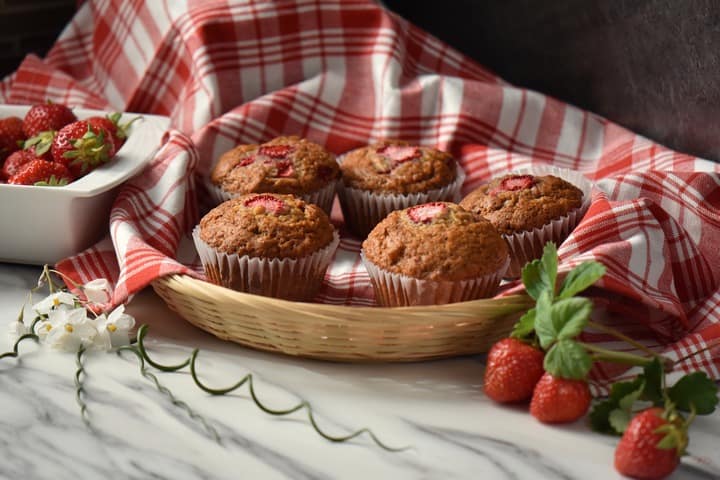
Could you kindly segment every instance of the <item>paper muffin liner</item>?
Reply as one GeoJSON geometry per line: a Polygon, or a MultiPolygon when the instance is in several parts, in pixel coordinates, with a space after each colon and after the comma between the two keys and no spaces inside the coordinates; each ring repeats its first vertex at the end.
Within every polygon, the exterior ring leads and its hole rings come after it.
{"type": "Polygon", "coordinates": [[[499,270],[490,274],[472,279],[453,281],[439,281],[419,279],[385,270],[372,262],[361,251],[361,258],[373,285],[377,304],[380,306],[391,307],[429,305],[438,305],[491,297],[495,295],[510,261],[508,258],[499,270]]]}
{"type": "Polygon", "coordinates": [[[565,240],[587,212],[591,202],[591,195],[592,183],[582,173],[564,168],[549,166],[535,166],[510,172],[508,174],[530,174],[535,176],[552,175],[562,179],[582,190],[583,198],[581,206],[569,212],[564,216],[554,219],[545,225],[531,230],[502,235],[506,241],[510,250],[511,260],[505,278],[514,279],[521,276],[522,269],[526,263],[541,257],[546,243],[552,241],[558,246],[565,240]]]}
{"type": "Polygon", "coordinates": [[[337,190],[346,226],[357,235],[365,238],[376,225],[394,210],[399,210],[425,203],[439,201],[456,202],[460,201],[460,191],[466,177],[462,168],[458,164],[456,178],[452,183],[444,187],[420,193],[404,194],[398,194],[376,193],[371,191],[353,188],[345,185],[342,179],[337,181],[337,190]]]}
{"type": "MultiPolygon", "coordinates": [[[[334,181],[315,191],[303,194],[294,195],[304,200],[307,203],[311,203],[319,206],[329,217],[332,209],[336,186],[336,182],[334,181]]],[[[206,186],[215,205],[222,203],[245,193],[236,193],[232,194],[224,190],[220,187],[214,184],[208,179],[206,179],[206,186]]],[[[245,192],[248,193],[266,193],[264,192],[245,192]]]]}
{"type": "Polygon", "coordinates": [[[319,289],[324,279],[325,273],[339,243],[339,234],[335,231],[331,242],[325,247],[307,256],[295,259],[252,257],[247,255],[229,254],[217,251],[200,238],[200,227],[196,226],[192,233],[194,242],[204,268],[207,279],[212,283],[243,292],[297,301],[304,301],[312,299],[319,289]]]}

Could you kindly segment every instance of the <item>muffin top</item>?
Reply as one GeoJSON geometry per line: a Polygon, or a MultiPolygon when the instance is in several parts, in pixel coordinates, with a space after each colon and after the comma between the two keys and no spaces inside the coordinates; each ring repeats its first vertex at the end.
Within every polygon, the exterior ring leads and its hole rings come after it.
{"type": "Polygon", "coordinates": [[[299,195],[316,191],[339,178],[339,168],[333,155],[318,144],[293,136],[282,136],[262,144],[239,145],[222,155],[213,169],[210,178],[213,184],[232,194],[257,193],[273,192],[278,193],[289,193],[299,195]]]}
{"type": "Polygon", "coordinates": [[[329,245],[333,238],[334,229],[321,208],[291,195],[273,194],[248,194],[236,197],[217,206],[201,219],[199,236],[209,246],[224,253],[270,258],[299,258],[313,253],[329,245]]]}
{"type": "Polygon", "coordinates": [[[522,175],[507,175],[495,179],[468,194],[459,204],[465,208],[485,217],[492,222],[501,234],[509,234],[541,227],[554,219],[558,218],[581,206],[584,193],[578,188],[563,179],[550,175],[544,176],[522,175]]]}
{"type": "Polygon", "coordinates": [[[489,221],[452,203],[434,202],[392,212],[375,227],[363,243],[363,251],[368,260],[388,271],[420,279],[454,281],[475,278],[493,273],[500,269],[508,258],[507,244],[489,221]]]}
{"type": "Polygon", "coordinates": [[[344,184],[349,187],[381,193],[396,194],[405,194],[423,192],[444,187],[453,182],[457,176],[456,162],[450,154],[433,148],[415,146],[403,141],[389,140],[354,150],[343,156],[341,167],[344,184]]]}

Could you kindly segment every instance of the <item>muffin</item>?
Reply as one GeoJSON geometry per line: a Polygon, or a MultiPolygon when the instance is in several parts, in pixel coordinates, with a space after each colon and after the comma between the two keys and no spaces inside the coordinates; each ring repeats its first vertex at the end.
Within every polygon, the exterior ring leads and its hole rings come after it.
{"type": "Polygon", "coordinates": [[[433,305],[470,300],[494,295],[509,262],[508,245],[489,221],[455,204],[446,202],[434,202],[392,212],[373,229],[362,245],[361,255],[374,288],[378,304],[385,306],[433,305]]]}
{"type": "Polygon", "coordinates": [[[270,194],[249,194],[236,197],[219,205],[203,217],[192,234],[208,280],[213,283],[244,292],[298,301],[311,299],[319,289],[330,261],[339,242],[339,237],[323,210],[292,195],[270,194]]]}
{"type": "Polygon", "coordinates": [[[274,193],[293,194],[302,198],[307,202],[317,204],[329,215],[334,197],[336,181],[341,173],[334,156],[320,145],[295,136],[282,136],[262,144],[239,145],[220,156],[210,175],[211,191],[217,202],[222,202],[238,195],[252,193],[274,193]]]}
{"type": "MultiPolygon", "coordinates": [[[[545,243],[552,241],[559,245],[564,241],[583,216],[589,204],[590,183],[583,179],[580,173],[565,171],[565,176],[573,177],[574,183],[554,174],[536,174],[528,172],[510,174],[494,179],[470,193],[459,203],[462,207],[486,218],[491,222],[507,241],[511,255],[511,263],[507,273],[508,279],[520,276],[523,266],[528,262],[541,257],[545,243]]],[[[553,173],[562,173],[561,169],[554,169],[553,173]]],[[[546,168],[542,173],[549,173],[546,168]]]]}
{"type": "Polygon", "coordinates": [[[462,170],[450,154],[433,148],[415,146],[403,141],[387,141],[354,150],[342,156],[341,161],[342,179],[338,184],[338,195],[347,227],[354,233],[362,238],[366,237],[376,224],[392,211],[434,201],[457,201],[465,176],[462,170]]]}

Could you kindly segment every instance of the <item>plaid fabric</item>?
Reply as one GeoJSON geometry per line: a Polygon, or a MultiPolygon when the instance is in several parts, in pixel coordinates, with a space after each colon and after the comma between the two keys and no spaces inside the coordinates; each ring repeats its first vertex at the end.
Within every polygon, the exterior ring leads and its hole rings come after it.
{"type": "MultiPolygon", "coordinates": [[[[100,0],[85,3],[44,60],[29,56],[0,86],[0,95],[6,103],[32,103],[50,99],[70,105],[169,115],[175,129],[145,172],[124,186],[111,212],[110,237],[84,253],[59,263],[58,268],[81,283],[100,276],[115,280],[115,302],[122,302],[161,275],[176,273],[200,275],[194,252],[186,235],[197,221],[206,197],[201,180],[219,154],[238,143],[256,143],[284,133],[300,134],[338,154],[387,136],[452,151],[468,173],[465,194],[493,175],[533,164],[552,164],[581,171],[598,183],[589,213],[560,250],[563,271],[586,259],[598,259],[609,271],[595,292],[598,320],[613,325],[649,346],[680,359],[720,339],[720,170],[716,164],[672,151],[598,117],[543,95],[510,85],[432,37],[367,0],[208,1],[168,2],[100,0]]],[[[372,289],[358,259],[360,242],[345,234],[318,301],[359,306],[373,303],[372,289]]],[[[680,367],[703,370],[720,379],[720,347],[681,361],[680,367]]],[[[585,339],[627,350],[602,332],[589,331],[585,339]]],[[[621,373],[604,365],[595,374],[602,381],[621,373]]]]}

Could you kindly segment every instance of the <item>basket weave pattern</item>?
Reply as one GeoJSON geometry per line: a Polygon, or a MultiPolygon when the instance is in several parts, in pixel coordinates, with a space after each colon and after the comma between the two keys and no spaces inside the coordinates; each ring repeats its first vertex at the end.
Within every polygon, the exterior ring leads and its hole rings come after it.
{"type": "Polygon", "coordinates": [[[224,340],[229,340],[257,349],[310,358],[347,362],[407,362],[481,353],[487,351],[494,342],[508,333],[521,314],[534,304],[528,296],[518,295],[495,299],[484,299],[437,306],[390,308],[336,306],[323,304],[293,302],[239,292],[186,276],[175,275],[158,279],[152,284],[155,290],[168,306],[192,324],[224,340]]]}

